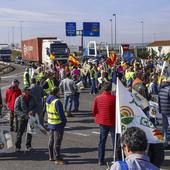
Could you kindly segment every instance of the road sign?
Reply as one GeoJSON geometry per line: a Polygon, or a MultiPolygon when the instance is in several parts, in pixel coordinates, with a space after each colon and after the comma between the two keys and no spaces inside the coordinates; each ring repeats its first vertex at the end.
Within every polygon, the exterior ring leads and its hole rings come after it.
{"type": "Polygon", "coordinates": [[[83,36],[97,37],[100,36],[100,23],[98,22],[83,22],[83,36]]]}
{"type": "Polygon", "coordinates": [[[66,36],[76,36],[76,22],[66,22],[65,26],[66,24],[66,36]]]}

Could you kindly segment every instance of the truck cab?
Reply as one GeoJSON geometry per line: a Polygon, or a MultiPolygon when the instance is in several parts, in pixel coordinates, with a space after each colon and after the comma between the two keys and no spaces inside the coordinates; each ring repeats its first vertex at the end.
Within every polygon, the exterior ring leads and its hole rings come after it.
{"type": "Polygon", "coordinates": [[[48,62],[50,63],[51,62],[50,60],[50,56],[51,54],[55,56],[55,57],[58,61],[67,60],[69,55],[69,49],[66,43],[65,43],[60,40],[43,40],[42,49],[42,61],[43,63],[48,62]]]}
{"type": "Polygon", "coordinates": [[[11,61],[11,57],[12,51],[9,47],[0,47],[0,60],[5,61],[11,61]]]}

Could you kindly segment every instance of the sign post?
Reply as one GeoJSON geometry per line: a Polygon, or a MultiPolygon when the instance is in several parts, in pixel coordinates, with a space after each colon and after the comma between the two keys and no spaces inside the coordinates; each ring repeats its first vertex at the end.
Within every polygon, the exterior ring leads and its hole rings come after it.
{"type": "Polygon", "coordinates": [[[76,36],[76,22],[66,22],[66,36],[76,36]]]}

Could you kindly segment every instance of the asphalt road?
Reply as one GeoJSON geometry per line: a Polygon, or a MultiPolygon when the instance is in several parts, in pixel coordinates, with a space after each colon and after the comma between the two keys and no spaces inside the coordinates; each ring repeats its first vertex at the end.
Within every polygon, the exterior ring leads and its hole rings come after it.
{"type": "MultiPolygon", "coordinates": [[[[15,153],[13,149],[6,153],[0,153],[0,170],[57,170],[55,169],[62,170],[104,170],[108,167],[104,166],[100,167],[97,163],[97,149],[99,138],[99,131],[98,126],[94,123],[93,118],[91,112],[91,108],[92,102],[95,96],[89,94],[89,90],[87,89],[81,93],[80,98],[80,112],[76,113],[73,113],[75,117],[69,118],[65,130],[62,146],[62,153],[65,159],[69,163],[66,165],[56,165],[52,162],[48,162],[48,136],[41,134],[34,136],[32,141],[32,145],[35,150],[31,152],[24,152],[25,148],[25,137],[24,135],[23,140],[22,151],[19,153],[15,153]]],[[[22,72],[23,70],[21,66],[17,67],[17,69],[13,72],[9,74],[2,77],[2,81],[0,85],[4,94],[5,89],[10,85],[12,80],[15,78],[19,79],[20,82],[22,82],[22,72]]],[[[106,161],[111,162],[112,160],[113,151],[111,143],[111,139],[109,135],[106,146],[106,156],[105,154],[106,161]]],[[[167,155],[170,155],[170,151],[166,150],[166,159],[164,163],[163,169],[170,169],[170,157],[167,155]]],[[[13,141],[15,141],[15,133],[12,133],[13,141]]],[[[8,128],[8,123],[2,125],[8,128]]]]}

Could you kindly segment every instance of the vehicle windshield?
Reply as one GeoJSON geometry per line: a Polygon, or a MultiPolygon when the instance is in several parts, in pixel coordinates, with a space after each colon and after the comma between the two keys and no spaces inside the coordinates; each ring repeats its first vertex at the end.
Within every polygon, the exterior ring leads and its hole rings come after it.
{"type": "Polygon", "coordinates": [[[51,53],[56,54],[62,54],[60,55],[64,54],[67,54],[68,51],[67,50],[68,47],[67,44],[62,43],[60,44],[52,44],[50,45],[50,49],[51,53]]]}
{"type": "Polygon", "coordinates": [[[0,50],[0,54],[11,54],[11,50],[0,50]]]}

